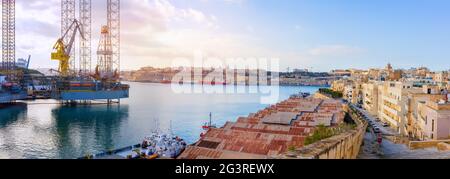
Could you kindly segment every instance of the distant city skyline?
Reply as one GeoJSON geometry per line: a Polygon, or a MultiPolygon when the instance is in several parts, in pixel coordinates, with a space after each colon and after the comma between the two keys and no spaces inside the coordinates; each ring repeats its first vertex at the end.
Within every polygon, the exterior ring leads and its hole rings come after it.
{"type": "MultiPolygon", "coordinates": [[[[434,71],[449,70],[450,53],[450,24],[446,23],[450,18],[450,0],[433,0],[429,1],[411,0],[390,1],[386,0],[368,1],[349,0],[341,1],[317,0],[266,0],[262,1],[252,0],[218,0],[214,1],[202,0],[127,0],[122,2],[122,70],[132,70],[147,66],[162,67],[171,67],[171,60],[178,57],[193,58],[195,51],[202,51],[208,56],[224,58],[243,57],[256,57],[277,58],[281,60],[281,70],[298,68],[325,72],[335,69],[358,68],[356,69],[382,68],[389,62],[394,68],[427,67],[434,71]]],[[[49,59],[51,48],[59,35],[60,0],[29,0],[27,1],[17,1],[17,58],[32,56],[31,68],[56,68],[58,63],[49,59]]],[[[100,26],[105,23],[104,1],[94,1],[93,51],[96,50],[100,26]]],[[[93,60],[95,65],[96,57],[93,52],[93,60]]]]}

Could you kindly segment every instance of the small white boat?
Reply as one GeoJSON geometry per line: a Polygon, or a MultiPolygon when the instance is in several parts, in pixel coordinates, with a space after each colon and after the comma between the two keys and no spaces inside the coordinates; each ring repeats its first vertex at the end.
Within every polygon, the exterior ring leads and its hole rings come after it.
{"type": "Polygon", "coordinates": [[[161,158],[170,159],[174,159],[180,155],[184,151],[188,144],[182,139],[177,136],[170,135],[157,133],[155,132],[149,136],[144,138],[143,143],[135,145],[116,150],[110,151],[95,155],[89,155],[82,158],[83,159],[157,159],[161,158]]]}

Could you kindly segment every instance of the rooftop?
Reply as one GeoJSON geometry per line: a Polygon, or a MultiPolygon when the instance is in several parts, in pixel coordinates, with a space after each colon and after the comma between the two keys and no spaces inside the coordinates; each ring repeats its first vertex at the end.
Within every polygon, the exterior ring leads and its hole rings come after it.
{"type": "Polygon", "coordinates": [[[289,125],[293,122],[292,121],[296,119],[299,114],[300,113],[290,112],[279,112],[272,114],[263,118],[262,121],[263,123],[268,124],[274,124],[289,125]]]}
{"type": "Polygon", "coordinates": [[[291,147],[299,148],[303,147],[305,138],[310,135],[318,124],[325,123],[333,124],[343,120],[344,115],[342,105],[339,101],[333,100],[323,100],[312,98],[303,98],[294,97],[245,117],[239,117],[236,122],[228,122],[221,128],[215,128],[209,129],[205,135],[195,144],[187,148],[187,150],[181,154],[179,158],[184,159],[219,159],[223,158],[232,159],[265,158],[286,152],[291,147]]]}

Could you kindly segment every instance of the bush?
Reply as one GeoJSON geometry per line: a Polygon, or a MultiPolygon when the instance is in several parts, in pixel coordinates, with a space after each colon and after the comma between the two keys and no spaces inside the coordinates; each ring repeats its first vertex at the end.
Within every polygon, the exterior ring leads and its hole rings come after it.
{"type": "Polygon", "coordinates": [[[305,145],[309,145],[316,142],[333,136],[334,135],[334,131],[329,128],[328,128],[323,125],[318,125],[320,126],[317,126],[312,135],[307,137],[305,140],[305,145]]]}
{"type": "Polygon", "coordinates": [[[319,91],[320,93],[328,95],[332,97],[333,98],[338,99],[336,98],[341,98],[343,97],[343,93],[331,90],[331,89],[326,88],[323,88],[319,89],[319,91]]]}
{"type": "Polygon", "coordinates": [[[312,135],[307,137],[305,140],[305,146],[309,145],[322,140],[329,138],[333,136],[338,135],[342,133],[348,131],[353,130],[358,126],[355,124],[348,124],[344,123],[336,127],[327,127],[323,125],[320,125],[316,127],[312,135]]]}
{"type": "Polygon", "coordinates": [[[288,151],[292,152],[296,150],[296,147],[294,146],[289,146],[288,151]]]}

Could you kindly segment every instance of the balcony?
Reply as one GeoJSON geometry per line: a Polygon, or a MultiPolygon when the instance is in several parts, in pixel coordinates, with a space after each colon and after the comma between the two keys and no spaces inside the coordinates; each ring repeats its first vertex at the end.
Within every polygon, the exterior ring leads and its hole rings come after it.
{"type": "Polygon", "coordinates": [[[398,105],[399,101],[396,99],[389,97],[384,96],[382,99],[385,101],[386,101],[394,105],[398,105]]]}
{"type": "Polygon", "coordinates": [[[387,111],[393,115],[396,116],[400,116],[400,112],[396,110],[391,108],[392,107],[387,106],[383,106],[383,109],[387,111]]]}
{"type": "Polygon", "coordinates": [[[393,126],[391,127],[398,127],[398,122],[389,116],[384,113],[381,113],[382,120],[383,119],[385,120],[393,126]]]}

